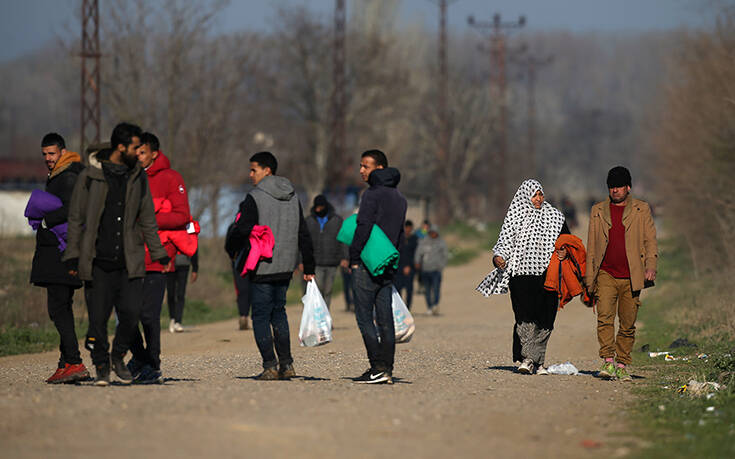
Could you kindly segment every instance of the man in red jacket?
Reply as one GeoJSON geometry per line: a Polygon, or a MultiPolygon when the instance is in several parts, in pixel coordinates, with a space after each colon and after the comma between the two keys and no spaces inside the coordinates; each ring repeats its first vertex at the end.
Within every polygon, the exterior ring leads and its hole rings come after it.
{"type": "MultiPolygon", "coordinates": [[[[143,343],[143,336],[138,328],[131,346],[133,357],[127,365],[134,378],[134,383],[162,383],[163,379],[160,367],[160,315],[166,287],[166,272],[170,270],[176,254],[176,247],[166,243],[165,248],[172,261],[167,267],[152,259],[146,249],[146,274],[144,279],[143,306],[140,319],[145,337],[145,347],[143,343]]],[[[159,141],[155,135],[147,132],[142,134],[140,147],[137,152],[138,160],[146,172],[156,213],[156,221],[160,232],[165,231],[185,230],[191,219],[186,188],[183,179],[179,173],[170,168],[170,162],[159,149],[159,141]]]]}

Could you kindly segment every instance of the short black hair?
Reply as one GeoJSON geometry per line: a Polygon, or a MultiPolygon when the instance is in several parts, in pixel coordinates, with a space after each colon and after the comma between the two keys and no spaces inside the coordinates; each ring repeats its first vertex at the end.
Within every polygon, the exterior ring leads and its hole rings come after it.
{"type": "Polygon", "coordinates": [[[362,152],[361,158],[369,157],[373,158],[377,166],[388,167],[388,161],[386,155],[381,151],[376,149],[366,150],[363,154],[362,152]]]}
{"type": "Polygon", "coordinates": [[[141,138],[142,134],[142,129],[138,126],[130,123],[122,122],[115,126],[111,135],[111,149],[116,149],[118,145],[122,144],[123,146],[128,147],[132,141],[133,136],[141,138]]]}
{"type": "Polygon", "coordinates": [[[41,148],[55,145],[58,146],[59,150],[65,149],[65,142],[62,136],[57,133],[53,132],[45,135],[42,140],[41,144],[41,148]]]}
{"type": "Polygon", "coordinates": [[[271,174],[275,175],[277,171],[278,164],[275,156],[270,152],[266,151],[262,151],[255,154],[250,158],[250,162],[256,162],[262,168],[268,167],[271,171],[271,174]]]}
{"type": "Polygon", "coordinates": [[[407,219],[404,224],[404,226],[409,226],[413,227],[414,225],[412,221],[413,220],[407,219]]]}
{"type": "Polygon", "coordinates": [[[159,139],[152,133],[148,132],[144,132],[141,136],[141,144],[148,144],[152,151],[158,151],[160,148],[159,139]]]}

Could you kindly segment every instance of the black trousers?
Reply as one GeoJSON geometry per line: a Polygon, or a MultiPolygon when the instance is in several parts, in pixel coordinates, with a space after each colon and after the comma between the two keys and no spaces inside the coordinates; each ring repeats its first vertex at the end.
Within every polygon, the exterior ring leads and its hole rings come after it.
{"type": "Polygon", "coordinates": [[[128,350],[140,316],[143,298],[143,278],[137,278],[129,279],[127,269],[106,271],[95,265],[92,274],[93,280],[85,282],[85,297],[87,305],[89,320],[89,329],[87,335],[87,342],[91,350],[91,357],[95,365],[109,365],[110,356],[107,329],[109,319],[114,305],[117,314],[118,322],[112,346],[112,353],[121,359],[128,350]]]}
{"type": "Polygon", "coordinates": [[[166,279],[167,302],[169,311],[169,318],[174,320],[178,323],[182,323],[183,313],[185,302],[186,289],[190,266],[177,266],[174,272],[165,273],[166,279]]]}
{"type": "Polygon", "coordinates": [[[359,268],[353,271],[353,283],[356,321],[361,332],[371,368],[376,371],[392,371],[394,366],[395,346],[395,332],[392,308],[392,276],[372,277],[362,263],[359,268]]]}
{"type": "Polygon", "coordinates": [[[143,341],[143,337],[138,326],[134,329],[131,344],[131,350],[136,361],[149,364],[156,370],[160,370],[160,361],[161,345],[160,334],[161,330],[160,319],[162,304],[166,287],[166,274],[159,272],[146,272],[143,285],[142,309],[140,315],[140,320],[145,336],[145,346],[143,341]]]}
{"type": "Polygon", "coordinates": [[[57,367],[62,368],[67,364],[80,364],[82,362],[75,330],[75,326],[72,307],[73,303],[74,288],[68,285],[56,284],[46,285],[47,293],[47,297],[48,313],[60,336],[60,358],[57,367]]]}
{"type": "MultiPolygon", "coordinates": [[[[518,329],[521,324],[534,324],[537,330],[553,330],[558,308],[558,297],[556,292],[545,290],[544,285],[546,274],[541,275],[524,275],[511,277],[509,285],[510,295],[515,321],[513,332],[513,342],[512,349],[514,361],[522,361],[529,356],[524,355],[518,329]]],[[[546,343],[542,340],[535,345],[545,348],[546,343]]]]}
{"type": "Polygon", "coordinates": [[[251,287],[250,276],[242,277],[236,268],[233,263],[233,275],[236,294],[236,298],[238,310],[240,316],[249,316],[251,307],[251,287]]]}

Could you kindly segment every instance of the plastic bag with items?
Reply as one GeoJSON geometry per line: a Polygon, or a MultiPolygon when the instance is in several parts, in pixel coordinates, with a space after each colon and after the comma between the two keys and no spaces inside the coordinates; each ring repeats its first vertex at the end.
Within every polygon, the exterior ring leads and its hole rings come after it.
{"type": "Polygon", "coordinates": [[[415,331],[415,325],[413,317],[394,286],[392,288],[392,307],[394,322],[396,342],[399,343],[406,343],[410,341],[415,331]]]}
{"type": "Polygon", "coordinates": [[[301,298],[304,306],[299,331],[299,339],[300,345],[310,347],[322,345],[332,341],[332,319],[326,304],[314,280],[310,280],[307,285],[306,294],[301,298]]]}

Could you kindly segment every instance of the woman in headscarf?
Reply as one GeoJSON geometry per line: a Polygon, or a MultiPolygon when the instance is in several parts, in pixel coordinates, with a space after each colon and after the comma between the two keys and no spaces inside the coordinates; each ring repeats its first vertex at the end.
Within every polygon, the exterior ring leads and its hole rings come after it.
{"type": "MultiPolygon", "coordinates": [[[[513,360],[521,363],[517,370],[522,374],[532,374],[538,369],[538,374],[547,374],[544,364],[546,348],[554,323],[558,306],[558,298],[556,292],[545,290],[544,285],[547,267],[555,250],[555,243],[559,235],[569,233],[563,214],[544,199],[544,190],[537,180],[526,180],[521,184],[512,201],[505,217],[498,240],[493,249],[494,255],[492,260],[495,268],[476,289],[486,297],[492,294],[506,294],[509,290],[515,318],[513,337],[513,360]]],[[[560,259],[566,258],[564,250],[556,252],[560,259]]]]}

